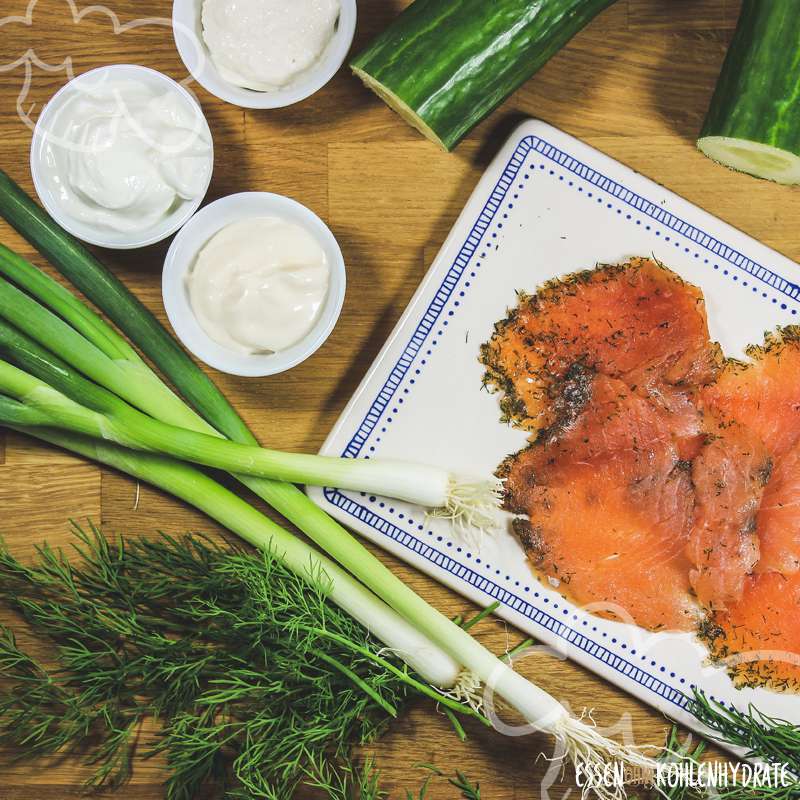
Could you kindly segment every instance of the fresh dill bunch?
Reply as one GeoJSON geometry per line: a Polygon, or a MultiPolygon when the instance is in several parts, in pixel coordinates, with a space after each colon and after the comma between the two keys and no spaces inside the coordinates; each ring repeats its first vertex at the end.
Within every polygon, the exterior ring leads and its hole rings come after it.
{"type": "Polygon", "coordinates": [[[701,690],[695,690],[690,710],[695,717],[710,729],[717,740],[744,748],[746,758],[754,757],[769,763],[785,764],[794,775],[800,776],[800,727],[783,720],[766,715],[751,705],[745,713],[711,700],[701,690]]]}
{"type": "Polygon", "coordinates": [[[11,630],[0,628],[0,743],[30,757],[61,753],[79,754],[95,769],[90,784],[115,786],[128,777],[142,721],[155,718],[161,729],[142,749],[143,758],[163,752],[169,769],[165,785],[168,800],[189,800],[214,785],[225,798],[271,798],[285,800],[316,765],[324,764],[332,776],[337,762],[347,759],[352,745],[372,740],[415,691],[405,666],[382,654],[361,626],[328,601],[324,575],[297,576],[268,554],[215,544],[202,537],[120,538],[111,544],[95,527],[88,532],[77,529],[73,557],[46,545],[38,547],[34,565],[25,565],[0,546],[0,603],[19,614],[52,655],[53,664],[42,665],[20,649],[11,630]]]}
{"type": "MultiPolygon", "coordinates": [[[[652,800],[751,800],[800,800],[800,782],[785,786],[748,786],[740,784],[704,788],[690,785],[661,786],[651,792],[652,800]]],[[[688,762],[698,763],[706,749],[706,743],[701,741],[693,747],[680,741],[677,728],[673,726],[659,760],[663,762],[683,763],[688,762]]],[[[704,704],[709,721],[720,721],[716,715],[720,715],[726,720],[737,719],[741,722],[758,720],[758,724],[770,723],[775,724],[780,721],[764,717],[759,712],[751,711],[748,715],[737,712],[730,713],[726,708],[719,712],[703,694],[696,691],[697,701],[704,704]]]]}

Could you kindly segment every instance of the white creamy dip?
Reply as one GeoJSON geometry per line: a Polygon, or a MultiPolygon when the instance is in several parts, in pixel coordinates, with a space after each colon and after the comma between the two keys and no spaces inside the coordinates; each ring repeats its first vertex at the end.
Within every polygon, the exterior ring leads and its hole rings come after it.
{"type": "Polygon", "coordinates": [[[145,231],[160,222],[183,200],[192,200],[204,194],[213,165],[212,148],[200,114],[185,97],[173,91],[164,92],[130,79],[110,79],[77,88],[60,107],[48,131],[45,158],[55,197],[68,215],[96,227],[122,232],[145,231]]]}
{"type": "Polygon", "coordinates": [[[315,238],[303,227],[275,216],[250,219],[228,225],[213,236],[200,252],[186,279],[190,302],[198,322],[209,337],[223,346],[236,352],[253,353],[276,352],[287,348],[301,340],[315,324],[327,294],[330,270],[324,250],[315,238]]]}
{"type": "Polygon", "coordinates": [[[272,91],[284,87],[318,60],[333,36],[340,9],[339,0],[204,0],[202,11],[203,36],[213,62],[223,79],[237,86],[262,91],[272,91]]]}

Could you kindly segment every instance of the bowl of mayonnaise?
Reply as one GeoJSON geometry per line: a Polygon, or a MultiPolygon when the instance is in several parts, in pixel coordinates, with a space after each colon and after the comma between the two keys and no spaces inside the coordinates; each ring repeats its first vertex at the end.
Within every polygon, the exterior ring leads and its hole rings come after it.
{"type": "Polygon", "coordinates": [[[344,299],[346,280],[344,259],[333,233],[311,210],[290,198],[266,192],[248,192],[226,196],[202,208],[178,233],[167,252],[162,277],[162,292],[166,313],[176,335],[190,352],[209,366],[229,374],[252,377],[281,373],[305,360],[325,342],[338,319],[344,299]]]}
{"type": "Polygon", "coordinates": [[[352,44],[357,17],[356,0],[174,0],[172,22],[176,46],[184,63],[198,83],[221,100],[246,108],[277,108],[290,105],[309,97],[329,82],[342,65],[352,44]]]}
{"type": "Polygon", "coordinates": [[[199,207],[210,185],[214,159],[211,132],[199,105],[187,89],[160,72],[137,65],[118,64],[95,69],[74,78],[52,97],[39,116],[31,144],[31,171],[36,191],[47,212],[64,228],[83,241],[108,248],[127,249],[151,245],[171,235],[183,225],[199,207]]]}

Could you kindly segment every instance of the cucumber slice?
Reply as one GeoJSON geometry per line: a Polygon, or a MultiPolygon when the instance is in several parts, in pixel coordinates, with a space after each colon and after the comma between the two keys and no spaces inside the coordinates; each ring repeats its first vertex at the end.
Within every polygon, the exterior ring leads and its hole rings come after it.
{"type": "Polygon", "coordinates": [[[800,184],[800,2],[796,0],[744,0],[736,30],[728,51],[697,145],[704,154],[729,167],[762,178],[786,184],[800,184]]]}
{"type": "Polygon", "coordinates": [[[451,150],[475,125],[486,117],[509,95],[537,71],[595,16],[615,0],[419,0],[415,0],[372,44],[351,63],[352,71],[405,120],[444,149],[451,150]]]}
{"type": "Polygon", "coordinates": [[[800,157],[791,152],[763,143],[724,136],[707,136],[698,140],[698,147],[706,156],[732,169],[765,179],[784,184],[800,184],[800,157]]]}

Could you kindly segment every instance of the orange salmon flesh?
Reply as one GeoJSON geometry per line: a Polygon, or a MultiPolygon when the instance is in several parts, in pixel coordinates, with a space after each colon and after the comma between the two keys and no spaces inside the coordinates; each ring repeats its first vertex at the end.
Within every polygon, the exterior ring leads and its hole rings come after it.
{"type": "Polygon", "coordinates": [[[713,658],[727,668],[737,684],[767,686],[777,690],[800,689],[800,638],[793,623],[800,607],[800,330],[786,327],[748,350],[748,362],[723,359],[719,345],[710,339],[702,292],[659,263],[637,257],[623,264],[602,266],[550,282],[533,295],[520,293],[518,304],[481,349],[485,386],[499,393],[502,419],[530,433],[530,445],[505,459],[497,474],[505,480],[504,508],[515,515],[512,526],[539,578],[594,614],[634,623],[649,630],[695,631],[707,642],[713,658]]]}

